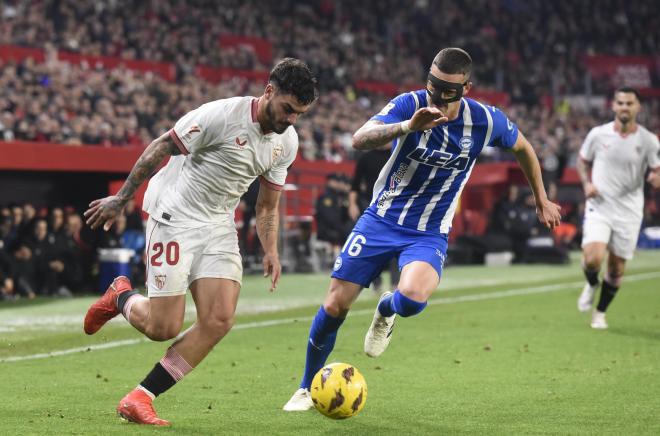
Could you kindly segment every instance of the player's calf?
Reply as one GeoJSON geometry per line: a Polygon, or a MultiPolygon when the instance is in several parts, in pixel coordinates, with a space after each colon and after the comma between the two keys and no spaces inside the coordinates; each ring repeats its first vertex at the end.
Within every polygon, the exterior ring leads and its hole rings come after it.
{"type": "Polygon", "coordinates": [[[170,340],[176,337],[179,333],[181,329],[181,326],[174,325],[170,324],[162,325],[156,325],[148,324],[145,329],[144,333],[150,340],[161,342],[170,340]]]}
{"type": "Polygon", "coordinates": [[[305,371],[299,387],[309,390],[313,378],[317,371],[324,365],[326,360],[334,347],[338,331],[345,319],[344,317],[335,317],[330,315],[323,306],[321,306],[312,322],[308,339],[305,371]]]}
{"type": "Polygon", "coordinates": [[[602,283],[601,290],[600,298],[597,307],[597,311],[602,313],[606,312],[607,309],[612,301],[615,297],[619,289],[621,282],[621,275],[617,276],[609,272],[605,277],[602,283]]]}

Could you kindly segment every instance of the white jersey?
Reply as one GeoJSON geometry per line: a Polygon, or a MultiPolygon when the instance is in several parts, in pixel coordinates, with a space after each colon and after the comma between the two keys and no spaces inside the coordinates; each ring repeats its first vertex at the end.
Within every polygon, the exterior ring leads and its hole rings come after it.
{"type": "Polygon", "coordinates": [[[580,150],[580,158],[592,163],[592,182],[599,192],[598,196],[587,200],[586,209],[594,211],[627,221],[641,221],[643,214],[643,206],[644,202],[643,189],[646,171],[649,167],[655,168],[660,166],[660,145],[658,137],[639,124],[635,132],[623,136],[615,130],[614,122],[594,127],[587,136],[580,150]]]}
{"type": "Polygon", "coordinates": [[[232,215],[242,196],[257,176],[271,188],[279,190],[284,185],[287,169],[297,156],[298,138],[292,125],[281,134],[272,133],[264,134],[256,118],[257,99],[253,97],[235,97],[207,103],[183,116],[169,132],[183,155],[171,157],[168,163],[150,180],[142,208],[155,220],[172,226],[194,228],[214,223],[225,223],[228,215],[232,215]]]}

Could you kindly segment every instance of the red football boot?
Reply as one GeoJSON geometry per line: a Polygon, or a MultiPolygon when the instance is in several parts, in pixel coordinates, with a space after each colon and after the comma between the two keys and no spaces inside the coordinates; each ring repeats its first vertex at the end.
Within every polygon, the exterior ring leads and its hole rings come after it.
{"type": "Polygon", "coordinates": [[[112,283],[103,295],[96,302],[92,304],[88,310],[84,320],[84,330],[86,334],[91,335],[95,333],[106,323],[111,319],[118,315],[119,311],[117,307],[117,298],[120,294],[131,290],[132,286],[128,278],[124,276],[118,276],[112,283]]]}
{"type": "Polygon", "coordinates": [[[125,420],[139,424],[144,424],[162,426],[170,426],[169,422],[158,417],[153,407],[151,397],[141,389],[137,388],[127,394],[120,402],[116,409],[119,416],[125,420]]]}

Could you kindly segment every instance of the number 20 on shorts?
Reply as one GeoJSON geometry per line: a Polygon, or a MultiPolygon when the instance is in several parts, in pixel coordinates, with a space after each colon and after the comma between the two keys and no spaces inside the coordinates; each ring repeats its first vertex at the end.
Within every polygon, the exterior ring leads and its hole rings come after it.
{"type": "Polygon", "coordinates": [[[363,246],[367,241],[365,237],[360,234],[356,234],[355,232],[351,232],[344,245],[342,248],[342,252],[346,252],[350,256],[354,257],[359,255],[361,251],[363,246]]]}
{"type": "Polygon", "coordinates": [[[176,265],[179,260],[179,246],[178,242],[171,241],[166,244],[159,242],[154,243],[152,249],[154,252],[150,259],[150,264],[153,266],[160,266],[164,263],[160,259],[164,252],[165,254],[165,260],[168,265],[176,265]]]}

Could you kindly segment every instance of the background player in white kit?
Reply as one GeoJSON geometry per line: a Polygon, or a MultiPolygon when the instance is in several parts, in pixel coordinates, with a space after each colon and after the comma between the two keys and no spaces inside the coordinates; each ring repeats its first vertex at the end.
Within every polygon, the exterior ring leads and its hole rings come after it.
{"type": "Polygon", "coordinates": [[[276,287],[281,271],[277,248],[279,197],[288,169],[296,157],[298,138],[293,126],[299,115],[307,111],[318,95],[316,80],[305,63],[297,59],[287,58],[278,63],[270,73],[269,81],[261,97],[237,97],[209,102],[183,116],[170,131],[153,141],[144,151],[117,195],[93,201],[85,215],[92,228],[102,226],[108,230],[138,186],[148,178],[166,156],[172,155],[167,165],[150,180],[143,207],[150,215],[146,231],[147,277],[148,298],[136,293],[126,277],[118,277],[102,297],[90,307],[83,326],[87,334],[94,334],[111,318],[122,312],[129,323],[152,340],[165,341],[177,337],[183,324],[186,292],[190,288],[197,310],[197,321],[169,347],[165,356],[138,386],[121,400],[116,410],[123,418],[143,424],[168,425],[167,421],[158,418],[151,401],[190,372],[231,329],[242,277],[242,268],[233,216],[240,199],[255,178],[261,179],[256,212],[257,232],[264,250],[264,276],[271,276],[271,292],[276,287]]]}
{"type": "Polygon", "coordinates": [[[647,169],[651,169],[646,180],[655,188],[660,188],[660,146],[657,136],[635,122],[640,109],[639,92],[633,88],[624,87],[616,90],[612,105],[615,116],[615,121],[593,128],[588,134],[580,151],[580,157],[577,167],[585,192],[586,202],[583,230],[583,267],[587,281],[577,303],[579,311],[585,312],[591,310],[595,292],[599,284],[598,276],[605,253],[609,250],[607,271],[602,282],[600,300],[592,315],[591,328],[606,329],[605,312],[620,286],[626,261],[632,259],[642,222],[644,197],[643,192],[644,180],[647,169]]]}

